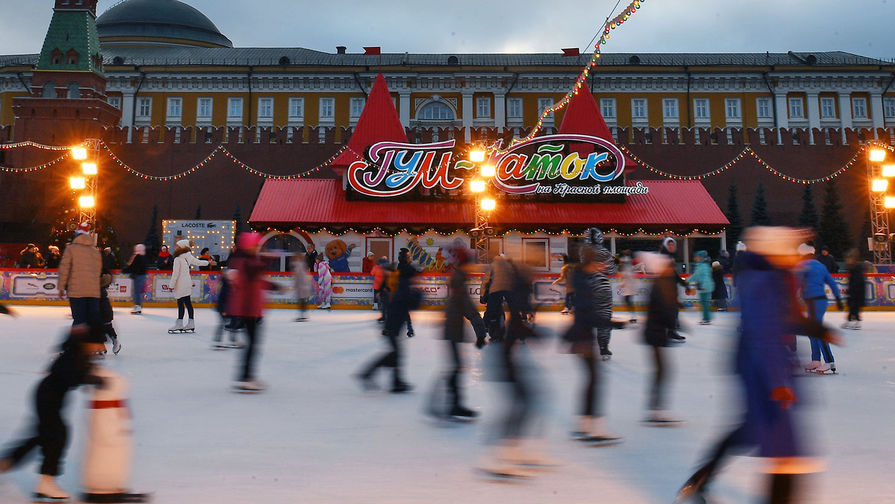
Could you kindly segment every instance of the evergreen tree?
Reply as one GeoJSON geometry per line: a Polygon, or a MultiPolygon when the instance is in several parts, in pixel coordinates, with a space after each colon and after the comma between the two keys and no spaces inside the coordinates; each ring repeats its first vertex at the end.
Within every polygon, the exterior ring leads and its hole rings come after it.
{"type": "Polygon", "coordinates": [[[811,229],[816,231],[818,224],[818,216],[813,199],[812,184],[806,184],[802,197],[803,204],[801,213],[799,217],[799,226],[811,229]]]}
{"type": "Polygon", "coordinates": [[[153,208],[150,226],[144,239],[144,243],[146,247],[146,252],[147,258],[154,257],[160,252],[161,244],[161,239],[159,235],[157,226],[158,220],[158,206],[154,204],[153,208]]]}
{"type": "Polygon", "coordinates": [[[751,212],[751,225],[756,226],[766,226],[771,225],[771,221],[769,215],[768,216],[767,202],[764,191],[763,184],[759,183],[755,198],[751,212]]]}
{"type": "Polygon", "coordinates": [[[235,222],[235,232],[237,235],[244,230],[243,226],[243,222],[241,212],[241,206],[237,203],[236,207],[233,214],[233,219],[235,222]]]}
{"type": "Polygon", "coordinates": [[[837,259],[841,260],[845,253],[852,245],[850,240],[848,227],[841,213],[842,208],[837,192],[835,182],[831,182],[827,183],[818,231],[818,236],[821,246],[825,246],[829,248],[831,254],[837,259]]]}
{"type": "Polygon", "coordinates": [[[727,242],[729,251],[733,251],[737,242],[738,242],[742,233],[743,227],[738,205],[737,196],[737,187],[732,184],[729,187],[727,207],[725,215],[730,223],[727,229],[727,242]]]}
{"type": "Polygon", "coordinates": [[[200,220],[202,219],[201,214],[201,205],[202,204],[198,205],[195,213],[194,220],[200,220]]]}

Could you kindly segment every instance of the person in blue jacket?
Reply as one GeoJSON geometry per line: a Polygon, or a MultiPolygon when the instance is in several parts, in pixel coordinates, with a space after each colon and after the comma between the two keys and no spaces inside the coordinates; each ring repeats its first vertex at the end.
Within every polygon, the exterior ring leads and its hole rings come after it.
{"type": "Polygon", "coordinates": [[[829,341],[835,340],[835,336],[817,320],[806,317],[801,312],[797,297],[797,280],[792,272],[799,260],[795,246],[804,235],[800,230],[781,227],[754,227],[746,230],[744,237],[748,250],[736,255],[739,266],[735,280],[741,306],[741,321],[735,359],[735,370],[743,391],[742,398],[745,408],[741,424],[712,448],[708,462],[701,466],[682,487],[675,502],[700,502],[726,453],[733,450],[753,452],[767,461],[765,471],[771,475],[770,487],[767,492],[770,504],[794,502],[797,475],[820,471],[821,463],[805,451],[809,443],[800,437],[806,432],[793,413],[799,397],[795,377],[799,364],[794,349],[795,334],[805,334],[829,341]]]}
{"type": "Polygon", "coordinates": [[[707,252],[703,250],[694,253],[695,268],[694,272],[690,279],[691,283],[698,293],[700,302],[702,309],[702,319],[699,323],[703,325],[711,324],[711,296],[715,287],[707,252]]]}
{"type": "MultiPolygon", "coordinates": [[[[798,267],[801,284],[802,298],[807,306],[810,317],[822,323],[828,304],[824,286],[829,286],[836,300],[837,307],[841,310],[843,305],[838,287],[829,272],[826,266],[815,258],[815,248],[804,243],[799,246],[798,251],[802,259],[798,267]]],[[[828,343],[823,342],[816,338],[810,338],[811,352],[811,362],[805,369],[810,372],[823,373],[828,371],[837,372],[833,356],[828,343]],[[824,364],[820,362],[821,353],[823,354],[824,364]]]]}

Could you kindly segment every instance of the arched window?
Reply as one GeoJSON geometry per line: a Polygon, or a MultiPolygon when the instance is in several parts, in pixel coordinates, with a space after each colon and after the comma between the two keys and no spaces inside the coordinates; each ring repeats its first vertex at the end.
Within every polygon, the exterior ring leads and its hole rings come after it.
{"type": "Polygon", "coordinates": [[[42,88],[42,98],[56,98],[57,96],[55,84],[51,82],[46,82],[42,88]]]}
{"type": "Polygon", "coordinates": [[[273,232],[266,235],[259,253],[261,259],[265,262],[265,266],[268,271],[293,271],[293,261],[299,253],[306,253],[306,246],[299,236],[293,233],[279,233],[273,232]]]}
{"type": "Polygon", "coordinates": [[[79,85],[75,82],[70,82],[67,87],[67,97],[70,99],[77,99],[81,97],[80,92],[79,85]]]}
{"type": "Polygon", "coordinates": [[[449,121],[454,119],[454,112],[448,105],[442,102],[432,102],[427,104],[420,109],[417,114],[417,119],[422,120],[447,120],[449,121]]]}

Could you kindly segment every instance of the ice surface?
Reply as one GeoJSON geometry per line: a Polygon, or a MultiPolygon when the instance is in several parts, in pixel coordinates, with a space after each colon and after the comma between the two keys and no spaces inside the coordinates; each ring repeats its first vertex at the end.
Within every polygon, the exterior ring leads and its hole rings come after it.
{"type": "MultiPolygon", "coordinates": [[[[554,339],[531,349],[549,387],[543,422],[549,452],[565,465],[519,484],[495,484],[479,478],[472,470],[481,454],[486,431],[501,405],[493,383],[482,380],[481,353],[471,345],[463,345],[471,371],[464,376],[470,404],[485,416],[476,424],[445,427],[431,422],[421,413],[432,383],[442,370],[444,357],[437,313],[414,313],[415,339],[405,340],[407,379],[418,388],[411,394],[363,393],[349,376],[384,347],[371,311],[312,312],[310,322],[296,324],[294,311],[270,310],[265,318],[258,376],[270,386],[262,395],[242,395],[229,392],[240,350],[212,351],[209,342],[218,317],[211,309],[197,310],[197,333],[168,335],[175,310],[149,308],[136,317],[116,308],[116,324],[124,349],[105,362],[131,379],[136,451],[132,488],[152,492],[158,504],[351,503],[663,503],[671,500],[709,444],[729,426],[736,413],[737,391],[727,371],[737,313],[719,313],[713,326],[698,326],[696,311],[681,315],[690,330],[687,344],[668,350],[673,369],[670,397],[671,409],[688,422],[680,428],[659,429],[641,426],[650,366],[638,329],[613,331],[614,358],[603,366],[609,429],[625,438],[624,444],[592,449],[569,440],[581,377],[577,363],[554,339]]],[[[812,503],[895,503],[895,435],[891,429],[895,415],[895,313],[867,313],[862,331],[843,331],[848,346],[834,349],[841,375],[802,378],[802,400],[812,443],[829,459],[829,470],[805,482],[812,503]]],[[[4,441],[19,437],[29,420],[33,391],[69,318],[62,307],[16,307],[19,318],[0,317],[0,436],[4,441]]],[[[758,459],[734,458],[714,487],[720,503],[753,502],[765,482],[758,459]]],[[[86,390],[73,393],[66,413],[72,427],[70,447],[61,486],[78,492],[85,425],[86,390]]],[[[0,504],[24,504],[35,483],[36,462],[0,478],[0,504]]],[[[538,314],[539,324],[559,331],[572,320],[555,313],[538,314]]],[[[829,313],[826,320],[839,326],[843,313],[829,313]]],[[[808,341],[800,338],[799,350],[807,360],[808,341]]]]}

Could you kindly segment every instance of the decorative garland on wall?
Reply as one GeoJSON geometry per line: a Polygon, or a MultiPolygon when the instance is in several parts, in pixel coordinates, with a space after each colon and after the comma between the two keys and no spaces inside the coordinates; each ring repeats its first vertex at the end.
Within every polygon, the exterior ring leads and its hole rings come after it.
{"type": "MultiPolygon", "coordinates": [[[[340,227],[333,229],[322,226],[307,226],[302,230],[317,230],[313,232],[322,232],[336,236],[343,236],[349,233],[356,233],[360,234],[375,233],[388,237],[394,237],[400,234],[406,234],[417,237],[430,233],[443,237],[451,236],[459,232],[467,233],[463,230],[458,230],[446,232],[433,228],[428,228],[421,232],[411,231],[405,227],[394,231],[386,230],[380,227],[366,228],[340,227]]],[[[720,237],[723,231],[711,231],[694,228],[685,233],[667,229],[658,232],[646,231],[642,228],[629,232],[624,232],[611,228],[603,230],[605,234],[614,234],[620,237],[644,236],[657,238],[671,235],[681,237],[691,237],[698,234],[710,237],[720,237]]],[[[565,235],[572,236],[583,236],[587,233],[574,233],[567,229],[556,231],[543,228],[527,231],[522,231],[515,228],[504,229],[503,234],[495,234],[494,237],[504,237],[510,233],[516,233],[528,236],[538,235],[561,236],[565,235]]],[[[283,228],[267,227],[265,232],[276,231],[282,232],[283,228]]]]}
{"type": "Polygon", "coordinates": [[[29,167],[16,168],[0,166],[0,172],[13,173],[26,173],[39,171],[57,164],[70,156],[71,152],[64,152],[61,156],[53,160],[43,164],[29,167]]]}
{"type": "Polygon", "coordinates": [[[27,147],[31,147],[43,150],[54,151],[70,150],[71,146],[53,146],[39,143],[28,140],[29,141],[25,141],[12,143],[0,144],[0,150],[7,150],[27,147]]]}

